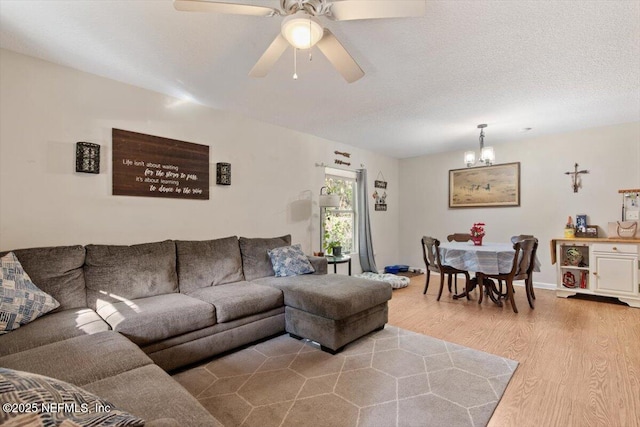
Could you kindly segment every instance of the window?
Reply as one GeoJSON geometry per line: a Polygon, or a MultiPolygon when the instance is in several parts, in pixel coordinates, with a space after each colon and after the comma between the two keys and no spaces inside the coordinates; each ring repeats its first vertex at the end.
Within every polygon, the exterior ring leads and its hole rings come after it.
{"type": "Polygon", "coordinates": [[[356,185],[355,174],[349,171],[335,170],[327,169],[325,177],[325,184],[329,194],[339,195],[341,200],[339,208],[324,208],[322,246],[325,253],[330,253],[329,247],[338,246],[342,246],[342,253],[351,253],[355,251],[356,212],[355,207],[356,185]]]}

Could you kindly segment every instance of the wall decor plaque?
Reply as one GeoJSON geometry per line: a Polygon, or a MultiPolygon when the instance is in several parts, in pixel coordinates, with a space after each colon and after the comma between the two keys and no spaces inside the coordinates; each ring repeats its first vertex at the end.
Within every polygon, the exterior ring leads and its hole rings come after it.
{"type": "Polygon", "coordinates": [[[216,164],[217,177],[216,175],[216,185],[231,185],[231,163],[220,162],[216,164]]]}
{"type": "Polygon", "coordinates": [[[374,186],[375,188],[386,189],[387,187],[387,182],[383,175],[381,171],[380,170],[374,182],[374,186]]]}
{"type": "Polygon", "coordinates": [[[76,172],[99,174],[100,170],[100,145],[98,144],[86,142],[76,142],[76,172]]]}
{"type": "Polygon", "coordinates": [[[192,199],[209,200],[209,146],[143,134],[114,128],[112,132],[113,148],[113,195],[192,199]]]}

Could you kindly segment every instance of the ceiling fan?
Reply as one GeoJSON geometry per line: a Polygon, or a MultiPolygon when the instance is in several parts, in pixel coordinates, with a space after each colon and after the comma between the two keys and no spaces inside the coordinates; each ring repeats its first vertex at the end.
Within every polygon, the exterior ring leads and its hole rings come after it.
{"type": "Polygon", "coordinates": [[[281,32],[270,45],[249,73],[252,77],[265,77],[289,45],[299,49],[309,49],[316,45],[348,83],[352,83],[364,76],[364,72],[330,30],[324,27],[318,18],[324,16],[332,20],[339,21],[422,16],[425,12],[425,0],[344,0],[338,1],[316,0],[280,0],[280,9],[253,5],[203,0],[174,0],[174,8],[180,11],[209,12],[258,16],[284,16],[281,26],[281,32]]]}

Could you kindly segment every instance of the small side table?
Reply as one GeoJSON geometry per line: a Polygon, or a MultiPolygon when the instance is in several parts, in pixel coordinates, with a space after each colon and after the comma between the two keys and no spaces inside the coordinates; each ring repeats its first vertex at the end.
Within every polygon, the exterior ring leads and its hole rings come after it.
{"type": "Polygon", "coordinates": [[[326,256],[329,265],[333,265],[334,273],[335,274],[337,274],[337,264],[349,263],[348,264],[348,275],[351,276],[351,257],[348,255],[343,255],[338,257],[332,256],[326,256]]]}

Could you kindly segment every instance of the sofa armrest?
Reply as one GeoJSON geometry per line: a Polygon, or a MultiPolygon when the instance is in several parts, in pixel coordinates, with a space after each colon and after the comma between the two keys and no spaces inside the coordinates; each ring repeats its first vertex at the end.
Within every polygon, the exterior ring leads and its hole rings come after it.
{"type": "Polygon", "coordinates": [[[316,256],[307,256],[307,257],[315,270],[315,274],[327,274],[328,269],[328,265],[327,258],[323,256],[322,257],[316,256]]]}

